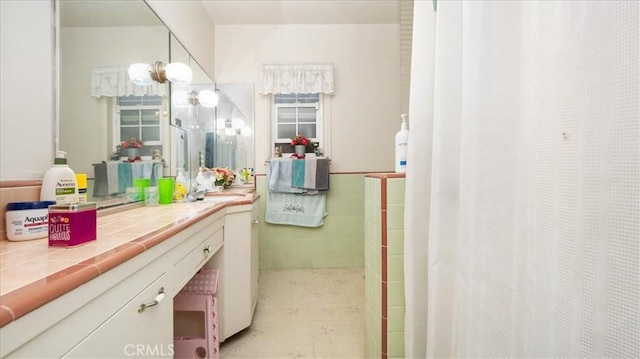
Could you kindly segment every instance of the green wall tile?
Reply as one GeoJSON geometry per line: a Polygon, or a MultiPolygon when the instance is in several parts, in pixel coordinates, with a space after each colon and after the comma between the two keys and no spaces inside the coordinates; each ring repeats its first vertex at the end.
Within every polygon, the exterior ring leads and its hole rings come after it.
{"type": "Polygon", "coordinates": [[[388,178],[387,181],[387,204],[404,204],[405,200],[405,178],[388,178]]]}
{"type": "MultiPolygon", "coordinates": [[[[364,197],[365,185],[364,174],[340,174],[330,176],[331,188],[327,196],[327,210],[328,214],[324,219],[323,227],[311,228],[271,224],[261,221],[259,227],[261,260],[259,269],[302,268],[361,267],[364,262],[365,204],[364,197]],[[302,258],[286,258],[292,254],[291,249],[300,250],[295,253],[302,258]],[[266,257],[262,252],[269,253],[266,257]]],[[[266,207],[266,177],[260,176],[257,181],[256,190],[261,196],[259,205],[260,215],[263,219],[266,207]]]]}
{"type": "Polygon", "coordinates": [[[388,309],[388,332],[404,332],[404,326],[405,306],[389,306],[388,309]]]}
{"type": "Polygon", "coordinates": [[[387,337],[388,339],[388,358],[405,358],[404,347],[404,332],[389,332],[387,337]]]}
{"type": "Polygon", "coordinates": [[[387,230],[387,235],[388,255],[404,255],[404,230],[399,229],[387,230]]]}
{"type": "Polygon", "coordinates": [[[404,255],[388,255],[387,277],[389,281],[402,281],[404,278],[404,255]]]}
{"type": "Polygon", "coordinates": [[[388,284],[388,306],[405,306],[404,286],[404,282],[400,281],[389,281],[388,284]]]}
{"type": "Polygon", "coordinates": [[[387,225],[389,230],[398,229],[404,229],[404,204],[390,204],[387,211],[387,225]]]}

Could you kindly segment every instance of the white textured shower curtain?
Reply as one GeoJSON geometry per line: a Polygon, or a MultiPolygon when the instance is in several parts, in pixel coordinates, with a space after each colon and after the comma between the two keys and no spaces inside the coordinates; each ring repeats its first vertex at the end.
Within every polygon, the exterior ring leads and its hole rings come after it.
{"type": "Polygon", "coordinates": [[[416,1],[414,11],[414,37],[411,84],[409,158],[405,212],[406,358],[487,357],[582,357],[639,358],[640,352],[640,5],[635,1],[439,1],[436,13],[431,1],[416,1]]]}

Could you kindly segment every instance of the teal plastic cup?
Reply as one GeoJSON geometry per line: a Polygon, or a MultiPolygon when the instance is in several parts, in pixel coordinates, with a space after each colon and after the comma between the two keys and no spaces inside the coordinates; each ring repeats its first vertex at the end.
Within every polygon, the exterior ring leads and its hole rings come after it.
{"type": "Polygon", "coordinates": [[[169,204],[173,203],[174,185],[174,179],[171,177],[164,177],[158,179],[158,184],[159,204],[169,204]]]}

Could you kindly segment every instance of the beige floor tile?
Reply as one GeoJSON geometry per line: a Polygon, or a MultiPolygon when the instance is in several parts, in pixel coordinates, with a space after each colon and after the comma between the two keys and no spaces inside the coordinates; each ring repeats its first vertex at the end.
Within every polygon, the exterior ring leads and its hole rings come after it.
{"type": "Polygon", "coordinates": [[[364,358],[364,277],[362,268],[340,268],[338,269],[297,269],[261,271],[258,303],[252,326],[228,339],[221,346],[221,358],[364,358]]]}

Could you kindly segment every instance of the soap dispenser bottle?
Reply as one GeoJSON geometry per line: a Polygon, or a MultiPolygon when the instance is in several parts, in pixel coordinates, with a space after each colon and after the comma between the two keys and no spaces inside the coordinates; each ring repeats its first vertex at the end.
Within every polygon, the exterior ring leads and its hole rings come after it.
{"type": "Polygon", "coordinates": [[[42,182],[40,197],[40,201],[56,201],[57,204],[69,204],[78,202],[78,191],[77,180],[74,171],[67,165],[66,152],[62,151],[57,151],[53,166],[46,172],[42,182]]]}
{"type": "Polygon", "coordinates": [[[401,115],[402,120],[401,129],[397,133],[395,137],[395,172],[400,173],[406,172],[408,148],[409,132],[407,128],[406,119],[406,113],[401,115]]]}

